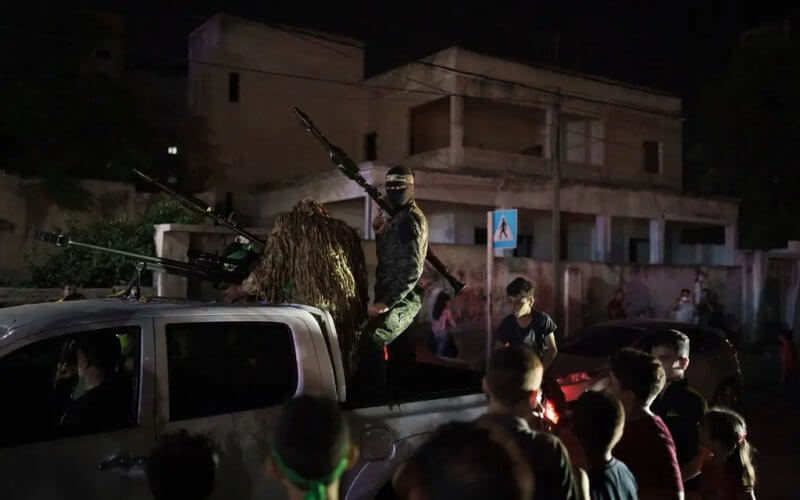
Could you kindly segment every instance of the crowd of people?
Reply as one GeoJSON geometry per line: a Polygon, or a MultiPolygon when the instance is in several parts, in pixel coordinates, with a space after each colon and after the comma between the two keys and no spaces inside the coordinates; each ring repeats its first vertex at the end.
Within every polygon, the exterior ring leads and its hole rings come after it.
{"type": "MultiPolygon", "coordinates": [[[[649,352],[626,348],[613,356],[607,389],[585,392],[572,405],[568,417],[553,433],[540,431],[533,408],[541,392],[544,364],[534,350],[518,346],[501,347],[494,351],[482,385],[490,403],[485,414],[474,421],[449,422],[440,426],[396,471],[384,497],[406,500],[473,499],[696,499],[753,499],[755,486],[754,449],[748,441],[745,420],[732,409],[717,407],[707,409],[703,400],[687,383],[683,374],[689,362],[688,337],[670,329],[655,338],[649,352]]],[[[350,427],[337,402],[307,394],[287,401],[275,429],[267,471],[284,485],[289,499],[338,499],[342,475],[358,462],[358,450],[350,435],[350,427]]],[[[206,499],[213,490],[213,451],[196,437],[183,433],[165,437],[151,456],[146,470],[155,499],[206,499]],[[179,490],[181,480],[191,484],[193,495],[187,496],[188,489],[179,490]],[[206,472],[201,479],[187,472],[189,468],[206,472]]]]}

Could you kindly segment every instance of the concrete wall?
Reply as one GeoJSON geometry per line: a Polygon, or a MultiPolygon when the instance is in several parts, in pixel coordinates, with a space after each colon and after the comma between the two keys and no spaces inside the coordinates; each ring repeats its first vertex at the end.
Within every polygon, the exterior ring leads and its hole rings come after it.
{"type": "Polygon", "coordinates": [[[0,174],[0,221],[5,221],[0,227],[0,284],[15,284],[28,278],[26,256],[36,260],[45,252],[53,249],[51,245],[35,243],[34,239],[36,231],[43,230],[50,231],[60,228],[64,231],[69,220],[83,221],[126,215],[133,216],[144,212],[157,195],[136,192],[133,186],[115,182],[83,180],[80,184],[88,192],[91,199],[91,208],[84,212],[66,211],[55,204],[47,195],[43,189],[41,181],[22,179],[18,177],[0,174]]]}
{"type": "Polygon", "coordinates": [[[252,191],[266,183],[319,172],[330,168],[327,156],[318,144],[299,124],[291,109],[294,104],[307,112],[332,141],[347,151],[358,161],[363,159],[369,91],[357,85],[363,75],[363,49],[359,42],[330,35],[320,38],[310,34],[275,29],[261,24],[220,14],[209,20],[189,36],[189,104],[192,112],[207,118],[213,142],[217,147],[221,167],[212,184],[220,190],[252,191]],[[229,74],[239,72],[239,102],[229,102],[229,74]]]}

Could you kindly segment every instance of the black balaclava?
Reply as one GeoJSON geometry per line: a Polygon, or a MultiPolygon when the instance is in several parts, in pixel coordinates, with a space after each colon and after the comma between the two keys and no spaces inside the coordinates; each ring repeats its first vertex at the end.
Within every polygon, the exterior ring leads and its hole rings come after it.
{"type": "Polygon", "coordinates": [[[398,210],[406,205],[413,200],[414,188],[414,175],[412,170],[404,166],[395,166],[388,171],[385,178],[386,198],[394,210],[398,210]]]}

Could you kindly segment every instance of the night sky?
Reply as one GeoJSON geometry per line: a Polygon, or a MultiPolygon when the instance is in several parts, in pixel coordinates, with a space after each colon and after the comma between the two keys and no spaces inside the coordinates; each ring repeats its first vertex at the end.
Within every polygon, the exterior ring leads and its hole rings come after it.
{"type": "Polygon", "coordinates": [[[477,2],[408,0],[392,2],[321,2],[276,0],[270,1],[201,1],[154,2],[97,2],[128,12],[129,34],[147,43],[157,43],[163,52],[173,55],[185,54],[185,35],[204,19],[220,11],[270,23],[283,23],[351,36],[366,41],[366,71],[368,76],[452,45],[502,57],[591,73],[691,96],[719,71],[742,30],[785,16],[789,10],[783,3],[705,1],[635,2],[642,5],[630,7],[628,2],[577,1],[477,2]]]}

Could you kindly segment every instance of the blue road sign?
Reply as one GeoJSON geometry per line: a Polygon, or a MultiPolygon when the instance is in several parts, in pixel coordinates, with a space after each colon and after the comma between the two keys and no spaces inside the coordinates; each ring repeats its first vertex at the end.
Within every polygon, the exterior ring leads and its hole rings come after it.
{"type": "Polygon", "coordinates": [[[517,209],[511,209],[509,210],[498,210],[493,212],[493,247],[496,249],[514,249],[517,245],[517,209]]]}

